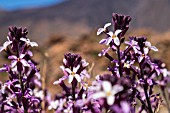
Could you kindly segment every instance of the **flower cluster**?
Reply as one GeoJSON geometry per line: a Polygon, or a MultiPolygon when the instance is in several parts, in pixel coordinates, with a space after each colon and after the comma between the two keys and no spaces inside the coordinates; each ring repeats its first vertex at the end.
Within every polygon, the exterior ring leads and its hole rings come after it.
{"type": "Polygon", "coordinates": [[[163,98],[161,98],[161,92],[158,93],[154,92],[154,88],[158,86],[160,86],[162,90],[162,92],[166,101],[167,107],[169,110],[169,105],[165,92],[165,87],[167,87],[167,84],[169,80],[169,70],[168,72],[164,65],[162,62],[161,64],[159,60],[154,60],[149,54],[150,51],[158,51],[158,49],[149,42],[146,37],[132,37],[134,36],[129,37],[129,41],[123,41],[126,39],[122,36],[124,36],[129,27],[129,23],[131,19],[129,16],[125,16],[118,14],[113,13],[113,18],[114,32],[108,30],[108,28],[111,24],[110,23],[105,25],[104,28],[100,28],[97,33],[97,35],[101,34],[102,33],[106,34],[106,38],[102,39],[99,43],[101,44],[105,44],[109,47],[108,48],[103,50],[102,51],[99,55],[100,56],[104,56],[108,59],[110,60],[111,64],[107,69],[112,72],[112,76],[115,76],[121,79],[124,78],[128,79],[130,82],[129,81],[130,86],[129,90],[132,94],[128,97],[131,108],[130,107],[130,112],[134,113],[139,112],[144,112],[153,113],[159,111],[159,107],[163,102],[163,98]],[[112,52],[116,54],[117,58],[111,56],[112,52]],[[120,50],[123,48],[123,44],[127,45],[126,46],[124,50],[120,50]],[[140,104],[138,102],[139,100],[140,104]]]}
{"type": "Polygon", "coordinates": [[[89,63],[86,62],[81,56],[77,54],[68,53],[66,54],[65,55],[63,61],[63,66],[60,66],[64,74],[64,76],[58,80],[54,82],[55,85],[59,84],[62,88],[64,92],[62,92],[62,95],[56,95],[56,97],[54,101],[52,101],[52,102],[48,108],[50,109],[48,110],[54,109],[58,113],[62,112],[73,113],[77,113],[82,110],[82,108],[77,106],[76,103],[79,100],[83,98],[84,98],[85,93],[88,87],[87,82],[86,84],[86,79],[88,79],[90,77],[86,69],[89,63]],[[67,79],[68,82],[67,83],[63,82],[67,79]],[[68,85],[65,84],[69,83],[68,84],[68,85]]]}
{"type": "Polygon", "coordinates": [[[0,52],[4,51],[8,55],[8,59],[11,61],[10,64],[4,64],[2,68],[0,68],[0,72],[4,72],[8,73],[9,79],[4,83],[0,82],[0,112],[18,113],[39,113],[48,108],[49,111],[53,111],[57,113],[146,113],[158,113],[161,105],[165,105],[170,113],[170,108],[169,104],[170,98],[170,89],[169,85],[170,79],[170,71],[167,70],[167,66],[160,60],[152,58],[149,51],[157,52],[159,50],[149,42],[146,37],[140,36],[141,37],[130,36],[126,42],[124,37],[129,27],[131,17],[129,16],[113,13],[112,18],[112,23],[108,23],[102,28],[98,28],[97,35],[104,33],[106,37],[99,42],[101,44],[105,44],[107,48],[102,50],[98,55],[106,57],[110,62],[107,68],[110,74],[97,75],[91,83],[86,80],[90,78],[88,67],[89,63],[78,54],[68,53],[64,55],[63,64],[60,68],[63,72],[63,76],[53,83],[54,85],[58,85],[62,88],[62,92],[60,94],[56,94],[54,99],[52,100],[48,91],[44,88],[42,88],[41,79],[39,72],[40,70],[36,68],[37,63],[31,58],[34,54],[28,49],[31,47],[38,46],[37,42],[31,42],[26,36],[28,32],[24,29],[15,27],[10,27],[6,42],[0,48],[0,52]],[[113,24],[114,31],[111,31],[107,28],[113,24]]]}
{"type": "Polygon", "coordinates": [[[34,42],[31,42],[26,36],[28,32],[27,29],[25,29],[14,27],[10,27],[9,30],[8,37],[7,35],[7,40],[0,49],[0,52],[4,51],[8,55],[8,59],[12,62],[8,65],[9,64],[4,64],[4,65],[1,69],[0,67],[0,72],[5,72],[8,74],[9,78],[4,84],[2,82],[0,85],[0,112],[10,112],[14,113],[21,112],[19,113],[25,112],[23,113],[32,112],[36,113],[40,112],[41,108],[40,103],[40,99],[34,96],[33,90],[34,90],[36,86],[41,86],[40,77],[39,71],[36,66],[37,64],[36,62],[32,60],[33,53],[28,49],[31,47],[38,46],[38,44],[34,42]]]}

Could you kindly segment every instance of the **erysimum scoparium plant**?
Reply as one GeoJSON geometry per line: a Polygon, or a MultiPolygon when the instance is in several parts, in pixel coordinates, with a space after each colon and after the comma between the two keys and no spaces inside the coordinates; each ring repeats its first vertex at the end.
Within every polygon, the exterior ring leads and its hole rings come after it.
{"type": "Polygon", "coordinates": [[[7,54],[8,58],[11,62],[10,64],[5,64],[0,70],[2,72],[7,72],[9,76],[9,80],[4,83],[0,83],[0,112],[18,113],[38,113],[43,112],[41,104],[42,100],[48,101],[48,110],[57,113],[158,113],[161,105],[165,105],[170,113],[169,99],[170,101],[170,89],[168,84],[170,81],[170,73],[167,69],[167,66],[161,60],[155,59],[150,56],[150,51],[156,52],[159,50],[149,42],[146,37],[139,37],[131,36],[125,41],[125,35],[129,27],[131,17],[129,16],[113,13],[112,18],[112,23],[105,24],[103,28],[99,28],[96,35],[105,34],[105,37],[98,43],[105,44],[107,48],[102,50],[98,55],[106,57],[110,62],[107,68],[109,74],[97,75],[90,85],[87,80],[91,77],[88,72],[89,63],[78,54],[70,53],[64,54],[63,65],[60,67],[63,72],[63,76],[53,83],[55,85],[59,85],[62,89],[60,94],[56,94],[53,100],[45,100],[45,96],[41,87],[39,70],[36,66],[37,63],[31,58],[33,55],[29,48],[31,47],[38,46],[38,44],[29,40],[26,36],[28,32],[26,29],[14,27],[10,27],[6,42],[0,48],[0,52],[4,51],[7,54]],[[112,24],[114,29],[110,32],[109,28],[112,24]]]}
{"type": "Polygon", "coordinates": [[[35,113],[39,113],[41,110],[40,101],[42,101],[38,98],[34,96],[33,90],[34,90],[36,86],[41,86],[40,80],[40,76],[39,71],[36,66],[36,62],[32,60],[33,53],[28,49],[31,47],[35,47],[39,45],[35,42],[31,42],[26,36],[28,32],[26,28],[24,28],[10,27],[6,42],[0,48],[0,52],[5,52],[7,55],[11,63],[9,64],[5,64],[1,69],[0,67],[0,72],[5,72],[8,74],[9,78],[4,84],[0,84],[1,89],[0,92],[0,112],[2,113],[6,112],[13,113],[35,113]]]}

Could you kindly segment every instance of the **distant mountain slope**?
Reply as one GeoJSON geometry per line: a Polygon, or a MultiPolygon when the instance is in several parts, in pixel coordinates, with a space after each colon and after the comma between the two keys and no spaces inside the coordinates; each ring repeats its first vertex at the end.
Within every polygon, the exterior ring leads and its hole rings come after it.
{"type": "Polygon", "coordinates": [[[132,21],[131,26],[134,28],[148,27],[161,32],[170,28],[170,17],[169,13],[170,9],[170,0],[69,0],[60,4],[49,7],[33,9],[21,10],[9,12],[0,11],[0,31],[1,37],[6,35],[8,30],[7,27],[11,25],[23,26],[27,27],[29,31],[29,35],[31,39],[37,40],[41,39],[42,42],[48,38],[49,36],[58,34],[67,36],[72,37],[77,37],[83,34],[89,33],[91,29],[97,28],[107,22],[111,21],[112,12],[123,13],[132,16],[132,21]]]}

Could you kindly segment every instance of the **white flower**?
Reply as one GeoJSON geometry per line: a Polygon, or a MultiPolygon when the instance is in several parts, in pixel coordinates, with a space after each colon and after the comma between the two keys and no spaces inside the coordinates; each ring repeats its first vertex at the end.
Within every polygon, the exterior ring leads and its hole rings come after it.
{"type": "Polygon", "coordinates": [[[161,69],[161,71],[164,77],[170,76],[170,71],[169,71],[165,68],[163,69],[161,69]]]}
{"type": "Polygon", "coordinates": [[[7,37],[8,41],[7,41],[3,44],[4,45],[0,47],[0,52],[7,49],[7,46],[11,44],[12,42],[11,40],[10,42],[8,35],[7,37]]]}
{"type": "Polygon", "coordinates": [[[106,44],[107,45],[109,45],[112,40],[114,40],[114,42],[118,47],[120,45],[120,41],[118,37],[119,33],[123,32],[121,31],[123,30],[116,30],[115,33],[114,33],[110,31],[111,32],[107,33],[110,37],[107,39],[106,44]]]}
{"type": "Polygon", "coordinates": [[[97,35],[102,34],[100,33],[105,32],[107,27],[111,25],[111,23],[106,23],[108,24],[105,24],[103,28],[99,28],[97,32],[97,35]]]}
{"type": "Polygon", "coordinates": [[[73,67],[73,71],[68,68],[64,69],[69,73],[68,80],[68,81],[70,84],[73,80],[74,78],[74,76],[79,83],[81,80],[81,78],[79,74],[76,74],[80,66],[79,64],[77,67],[73,67]]]}
{"type": "Polygon", "coordinates": [[[30,42],[30,39],[22,38],[20,38],[20,40],[26,42],[27,46],[31,45],[30,46],[32,47],[37,46],[39,45],[35,42],[30,42]]]}
{"type": "Polygon", "coordinates": [[[55,101],[51,101],[49,107],[48,105],[48,110],[56,109],[59,105],[59,101],[57,100],[55,101]]]}
{"type": "Polygon", "coordinates": [[[12,55],[7,58],[13,60],[11,64],[11,67],[14,68],[15,68],[15,67],[17,64],[17,62],[21,62],[23,66],[27,67],[31,67],[30,66],[26,60],[24,59],[23,59],[25,55],[26,54],[22,54],[18,57],[20,58],[16,57],[18,56],[12,55]]]}
{"type": "Polygon", "coordinates": [[[147,54],[149,53],[149,50],[146,46],[144,49],[144,53],[142,55],[141,51],[139,54],[141,55],[138,57],[138,61],[140,62],[144,59],[142,58],[148,58],[147,54]]]}
{"type": "Polygon", "coordinates": [[[115,98],[115,94],[116,94],[124,89],[123,88],[123,87],[119,85],[115,85],[112,87],[111,83],[107,81],[103,81],[102,84],[103,90],[105,91],[100,91],[92,95],[92,98],[97,99],[97,98],[101,98],[105,97],[107,101],[107,104],[110,105],[114,104],[115,98]]]}
{"type": "Polygon", "coordinates": [[[158,51],[158,50],[155,46],[151,46],[151,44],[148,40],[147,42],[146,40],[145,45],[146,46],[152,50],[154,51],[158,51]]]}

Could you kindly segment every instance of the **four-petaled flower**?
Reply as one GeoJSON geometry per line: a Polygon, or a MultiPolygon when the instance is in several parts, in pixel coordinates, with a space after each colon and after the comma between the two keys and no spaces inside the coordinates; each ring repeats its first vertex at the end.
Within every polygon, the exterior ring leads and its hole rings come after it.
{"type": "Polygon", "coordinates": [[[8,41],[7,41],[3,44],[4,45],[0,47],[0,52],[7,49],[7,46],[11,44],[12,42],[11,40],[10,42],[8,35],[7,37],[8,41]]]}
{"type": "Polygon", "coordinates": [[[146,41],[145,43],[145,47],[146,46],[150,49],[154,51],[158,51],[158,50],[154,45],[153,47],[149,41],[146,41]]]}
{"type": "Polygon", "coordinates": [[[31,42],[30,39],[22,38],[20,38],[20,40],[25,42],[27,45],[28,47],[30,45],[32,47],[37,46],[39,45],[35,42],[31,42]]]}
{"type": "Polygon", "coordinates": [[[13,60],[11,64],[11,66],[12,68],[16,66],[18,62],[19,63],[20,62],[23,66],[27,67],[31,67],[30,66],[26,60],[24,58],[25,54],[20,54],[20,56],[18,57],[14,55],[9,56],[8,59],[9,59],[13,60]]]}
{"type": "Polygon", "coordinates": [[[149,50],[146,46],[144,49],[144,53],[140,52],[139,51],[140,56],[138,58],[139,63],[140,62],[145,58],[147,58],[145,59],[149,58],[147,54],[149,53],[149,50]]]}
{"type": "Polygon", "coordinates": [[[123,87],[117,84],[117,85],[112,86],[112,84],[108,81],[103,81],[102,83],[103,91],[99,91],[99,92],[93,94],[92,97],[92,98],[96,99],[101,98],[106,98],[108,106],[109,105],[110,105],[114,104],[115,98],[115,94],[116,94],[123,90],[123,87]]]}
{"type": "Polygon", "coordinates": [[[81,78],[79,74],[77,74],[77,72],[80,67],[80,65],[77,65],[77,67],[73,67],[73,70],[72,70],[68,68],[64,69],[69,73],[68,80],[68,81],[70,84],[73,80],[74,78],[74,76],[79,83],[81,80],[81,78]]]}
{"type": "Polygon", "coordinates": [[[110,23],[106,23],[108,24],[105,24],[103,28],[99,28],[97,32],[97,35],[101,34],[102,32],[106,32],[107,28],[108,27],[112,24],[110,23]]]}
{"type": "Polygon", "coordinates": [[[113,40],[116,45],[119,46],[120,45],[120,41],[118,37],[119,33],[123,32],[121,31],[123,30],[116,30],[115,33],[111,32],[111,31],[108,33],[106,33],[110,36],[107,38],[106,45],[109,45],[112,40],[113,40]]]}

